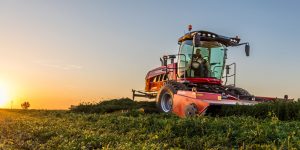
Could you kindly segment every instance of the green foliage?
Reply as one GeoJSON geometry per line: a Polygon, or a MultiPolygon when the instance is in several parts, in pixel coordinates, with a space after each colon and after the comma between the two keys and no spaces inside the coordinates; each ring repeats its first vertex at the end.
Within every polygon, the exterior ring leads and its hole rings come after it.
{"type": "MultiPolygon", "coordinates": [[[[211,106],[207,112],[207,115],[212,116],[217,116],[221,117],[228,116],[249,116],[261,119],[276,117],[280,120],[286,121],[287,120],[300,120],[300,101],[287,101],[279,100],[274,102],[266,102],[251,106],[239,105],[228,106],[224,105],[220,106],[211,106]]],[[[131,113],[135,113],[131,111],[142,108],[145,113],[150,113],[157,112],[156,105],[155,107],[155,102],[141,101],[134,101],[128,98],[121,99],[117,99],[109,100],[93,104],[94,103],[83,103],[77,106],[70,108],[71,112],[95,113],[99,113],[101,114],[122,111],[131,113]]]]}
{"type": "Polygon", "coordinates": [[[238,116],[251,116],[257,118],[263,119],[265,118],[276,117],[280,120],[300,120],[300,101],[277,101],[275,102],[271,102],[261,103],[256,105],[250,106],[244,106],[240,105],[232,106],[223,106],[212,109],[213,110],[208,113],[212,116],[233,116],[231,115],[238,116]]]}
{"type": "Polygon", "coordinates": [[[300,149],[300,131],[299,110],[300,106],[299,102],[289,102],[285,103],[281,101],[269,103],[264,103],[253,106],[237,106],[231,107],[227,106],[221,107],[215,110],[215,114],[210,113],[211,116],[204,116],[182,119],[174,115],[151,113],[155,111],[155,103],[151,102],[138,102],[127,99],[100,102],[95,104],[87,103],[74,107],[69,111],[23,110],[0,110],[0,149],[86,149],[300,149]]]}
{"type": "Polygon", "coordinates": [[[106,113],[110,113],[120,111],[129,111],[134,109],[138,109],[142,108],[146,113],[158,112],[157,111],[155,107],[155,102],[141,101],[134,101],[128,98],[124,98],[120,99],[116,99],[104,101],[97,103],[82,103],[77,106],[74,106],[69,109],[73,112],[93,113],[99,113],[103,114],[106,113]]]}
{"type": "Polygon", "coordinates": [[[74,113],[69,111],[45,111],[38,110],[20,111],[0,110],[0,149],[100,149],[294,149],[300,149],[300,121],[291,121],[287,122],[274,119],[258,119],[251,117],[238,117],[234,116],[222,118],[205,116],[195,118],[181,119],[173,115],[155,114],[147,114],[135,110],[127,113],[93,114],[74,113]]]}

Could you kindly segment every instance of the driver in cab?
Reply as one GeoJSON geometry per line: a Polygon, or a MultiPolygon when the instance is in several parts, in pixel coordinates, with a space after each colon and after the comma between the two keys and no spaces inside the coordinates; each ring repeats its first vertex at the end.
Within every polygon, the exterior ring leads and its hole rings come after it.
{"type": "Polygon", "coordinates": [[[191,66],[192,72],[192,76],[197,77],[207,77],[208,75],[208,67],[207,60],[203,58],[200,52],[202,51],[200,49],[196,49],[196,53],[192,56],[192,62],[191,66]]]}

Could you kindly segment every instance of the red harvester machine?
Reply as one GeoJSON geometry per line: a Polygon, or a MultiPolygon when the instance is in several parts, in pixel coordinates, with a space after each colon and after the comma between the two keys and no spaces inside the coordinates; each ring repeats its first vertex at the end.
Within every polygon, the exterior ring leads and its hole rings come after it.
{"type": "MultiPolygon", "coordinates": [[[[250,53],[250,47],[249,43],[240,43],[240,37],[227,37],[206,31],[191,31],[192,29],[191,25],[189,25],[189,33],[179,38],[178,42],[179,46],[179,51],[177,55],[166,55],[161,58],[161,66],[148,72],[145,79],[146,81],[145,91],[132,90],[133,94],[133,99],[136,97],[146,97],[152,99],[156,98],[157,107],[161,112],[168,113],[174,113],[181,117],[193,116],[199,114],[204,114],[211,109],[217,109],[221,106],[226,105],[253,105],[262,102],[275,100],[277,98],[269,97],[264,97],[254,96],[244,89],[236,87],[235,79],[236,77],[236,64],[234,63],[226,65],[228,47],[232,47],[245,45],[245,52],[248,57],[250,53]],[[232,85],[227,85],[228,78],[232,77],[234,79],[232,85]],[[221,78],[226,78],[224,83],[221,78]],[[229,70],[233,70],[232,75],[229,70]]],[[[287,99],[287,94],[284,98],[287,99]]]]}

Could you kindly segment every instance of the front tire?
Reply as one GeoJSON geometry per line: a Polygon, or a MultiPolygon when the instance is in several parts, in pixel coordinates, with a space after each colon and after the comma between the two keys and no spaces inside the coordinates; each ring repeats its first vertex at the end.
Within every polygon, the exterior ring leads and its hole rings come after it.
{"type": "Polygon", "coordinates": [[[184,84],[176,82],[177,81],[168,81],[160,90],[157,96],[156,103],[156,105],[160,112],[167,113],[172,113],[173,107],[173,102],[174,94],[177,94],[177,91],[180,90],[185,90],[186,88],[186,86],[184,84]]]}

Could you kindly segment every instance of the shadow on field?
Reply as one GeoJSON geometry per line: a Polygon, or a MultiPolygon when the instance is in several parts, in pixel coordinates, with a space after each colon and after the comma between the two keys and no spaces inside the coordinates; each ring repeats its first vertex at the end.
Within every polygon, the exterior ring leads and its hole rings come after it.
{"type": "Polygon", "coordinates": [[[82,103],[77,106],[73,106],[69,109],[74,112],[93,113],[100,113],[100,114],[116,112],[126,112],[134,110],[141,111],[145,113],[158,113],[158,111],[156,108],[155,102],[143,101],[134,101],[128,98],[123,98],[119,99],[116,99],[104,101],[97,103],[82,103]]]}

